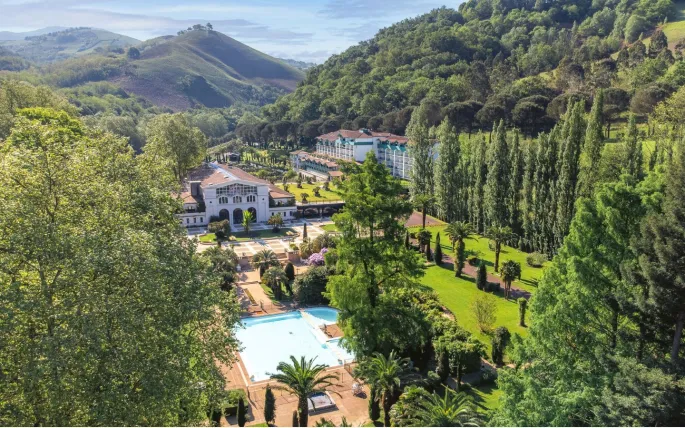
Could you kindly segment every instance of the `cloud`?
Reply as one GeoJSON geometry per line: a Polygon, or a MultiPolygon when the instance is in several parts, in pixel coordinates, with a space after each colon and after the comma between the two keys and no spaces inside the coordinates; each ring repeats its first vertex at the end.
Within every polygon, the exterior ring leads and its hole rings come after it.
{"type": "Polygon", "coordinates": [[[440,1],[422,0],[329,0],[319,12],[322,16],[335,19],[346,18],[359,18],[371,20],[377,20],[386,16],[409,15],[423,13],[433,8],[441,6],[440,1]]]}
{"type": "Polygon", "coordinates": [[[56,2],[16,3],[21,0],[11,0],[11,2],[3,2],[3,12],[0,16],[0,28],[29,28],[33,29],[56,24],[73,27],[86,26],[106,29],[111,31],[150,37],[172,34],[193,24],[211,22],[216,30],[240,39],[254,41],[271,41],[286,42],[290,44],[304,44],[312,38],[312,33],[275,28],[243,19],[212,19],[208,17],[200,19],[179,19],[141,14],[116,12],[91,7],[85,8],[75,0],[63,0],[56,2]]]}

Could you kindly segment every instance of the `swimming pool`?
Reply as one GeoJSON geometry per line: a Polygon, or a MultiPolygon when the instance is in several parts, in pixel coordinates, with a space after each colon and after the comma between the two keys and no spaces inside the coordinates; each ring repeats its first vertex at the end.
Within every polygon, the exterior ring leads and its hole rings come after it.
{"type": "Polygon", "coordinates": [[[311,308],[305,310],[260,317],[242,319],[244,328],[239,328],[235,334],[242,344],[241,358],[248,372],[247,376],[254,382],[269,379],[269,373],[275,373],[278,363],[285,361],[289,362],[291,354],[298,359],[303,356],[307,359],[316,357],[315,363],[331,366],[339,365],[354,358],[352,354],[340,346],[340,339],[330,339],[321,332],[319,326],[323,324],[332,324],[336,322],[337,316],[337,310],[330,308],[311,308]]]}

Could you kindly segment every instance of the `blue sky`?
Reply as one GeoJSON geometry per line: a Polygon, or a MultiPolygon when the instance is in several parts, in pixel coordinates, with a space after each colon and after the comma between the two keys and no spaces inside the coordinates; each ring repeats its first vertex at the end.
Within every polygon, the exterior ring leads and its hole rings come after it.
{"type": "Polygon", "coordinates": [[[223,32],[255,48],[272,55],[308,61],[321,62],[329,56],[370,37],[379,29],[406,18],[412,17],[443,5],[455,8],[462,0],[323,0],[254,0],[230,1],[206,0],[184,1],[162,0],[135,1],[79,0],[0,0],[0,31],[29,31],[50,26],[88,26],[102,28],[140,39],[146,39],[162,35],[171,34],[192,24],[211,22],[216,30],[223,32]]]}

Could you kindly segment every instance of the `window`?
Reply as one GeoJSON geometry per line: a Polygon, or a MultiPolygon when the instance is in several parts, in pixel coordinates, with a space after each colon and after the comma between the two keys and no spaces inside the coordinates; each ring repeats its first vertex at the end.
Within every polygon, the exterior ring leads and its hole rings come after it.
{"type": "Polygon", "coordinates": [[[251,195],[247,196],[247,202],[256,202],[256,196],[254,195],[251,195]]]}
{"type": "Polygon", "coordinates": [[[220,196],[222,197],[219,197],[219,204],[228,204],[228,197],[224,196],[220,196]]]}
{"type": "Polygon", "coordinates": [[[194,221],[193,222],[194,224],[197,223],[197,218],[194,217],[193,219],[194,221]]]}
{"type": "Polygon", "coordinates": [[[186,224],[189,224],[189,218],[186,218],[186,224]]]}
{"type": "Polygon", "coordinates": [[[204,222],[204,218],[202,216],[200,219],[200,223],[203,223],[204,222]]]}
{"type": "Polygon", "coordinates": [[[242,203],[242,197],[240,196],[234,196],[233,198],[233,202],[234,204],[237,203],[242,203]]]}

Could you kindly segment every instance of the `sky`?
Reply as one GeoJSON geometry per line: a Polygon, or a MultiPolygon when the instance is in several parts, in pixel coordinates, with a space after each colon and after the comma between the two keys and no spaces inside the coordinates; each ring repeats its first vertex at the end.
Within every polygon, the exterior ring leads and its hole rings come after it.
{"type": "Polygon", "coordinates": [[[0,31],[24,32],[52,26],[73,27],[83,26],[100,28],[143,40],[163,35],[173,34],[194,24],[211,22],[215,29],[272,56],[320,63],[330,56],[371,37],[380,29],[407,18],[413,17],[444,5],[455,8],[462,0],[223,0],[198,0],[190,1],[156,0],[137,1],[131,0],[0,0],[0,31]]]}

